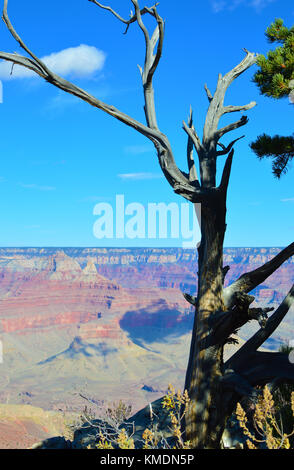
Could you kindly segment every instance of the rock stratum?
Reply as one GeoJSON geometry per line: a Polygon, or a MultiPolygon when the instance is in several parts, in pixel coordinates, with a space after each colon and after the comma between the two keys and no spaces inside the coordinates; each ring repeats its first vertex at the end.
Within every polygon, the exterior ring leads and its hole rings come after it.
{"type": "MultiPolygon", "coordinates": [[[[193,317],[193,310],[183,297],[182,292],[194,294],[197,283],[197,253],[193,250],[174,248],[165,249],[153,248],[130,249],[90,248],[1,248],[0,253],[0,338],[3,348],[3,361],[0,365],[0,403],[24,405],[62,413],[79,412],[85,405],[85,396],[98,408],[106,403],[116,402],[120,399],[132,404],[134,412],[163,395],[169,383],[182,389],[187,364],[193,317]]],[[[230,266],[225,283],[230,283],[243,273],[256,268],[270,259],[279,252],[281,248],[225,248],[224,262],[230,266]]],[[[279,305],[292,284],[294,276],[294,259],[290,259],[255,291],[257,305],[279,305]]],[[[293,316],[290,311],[286,319],[266,346],[275,350],[280,343],[294,339],[294,325],[293,316]]],[[[254,321],[239,331],[242,342],[258,328],[254,321]]],[[[0,419],[0,447],[5,445],[2,436],[0,419]]],[[[233,351],[228,349],[226,355],[233,351]]]]}

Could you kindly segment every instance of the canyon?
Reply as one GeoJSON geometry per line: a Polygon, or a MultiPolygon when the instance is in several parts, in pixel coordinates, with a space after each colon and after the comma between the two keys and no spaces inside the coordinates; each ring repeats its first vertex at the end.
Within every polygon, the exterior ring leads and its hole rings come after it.
{"type": "MultiPolygon", "coordinates": [[[[0,404],[39,407],[45,410],[78,413],[85,405],[85,396],[97,410],[106,405],[121,400],[132,405],[134,412],[163,395],[171,382],[176,388],[182,388],[187,364],[194,311],[182,296],[183,291],[195,296],[197,281],[197,250],[173,248],[0,248],[0,338],[3,349],[3,361],[0,365],[0,404]]],[[[225,283],[230,283],[243,273],[256,268],[276,255],[282,248],[224,248],[224,264],[230,266],[225,283]]],[[[294,259],[291,258],[253,292],[256,306],[278,306],[294,282],[294,259]]],[[[264,346],[269,349],[277,349],[281,343],[286,343],[294,339],[293,308],[274,335],[264,346]]],[[[240,344],[259,328],[253,320],[238,332],[240,344]]],[[[226,357],[238,346],[226,346],[226,357]]]]}

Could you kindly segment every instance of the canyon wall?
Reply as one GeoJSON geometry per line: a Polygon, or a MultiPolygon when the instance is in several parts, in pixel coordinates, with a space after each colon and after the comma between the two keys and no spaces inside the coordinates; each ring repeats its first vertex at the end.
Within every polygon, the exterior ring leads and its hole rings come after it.
{"type": "MultiPolygon", "coordinates": [[[[80,409],[83,404],[80,396],[83,389],[96,403],[119,399],[131,400],[134,407],[138,408],[162,395],[170,382],[182,388],[187,363],[193,317],[193,309],[184,299],[182,292],[195,293],[197,282],[197,251],[178,248],[161,249],[157,248],[126,249],[96,248],[0,248],[0,338],[3,344],[4,360],[1,365],[0,401],[38,406],[50,409],[80,409]]],[[[225,281],[229,284],[243,273],[256,268],[270,259],[279,252],[281,248],[226,248],[224,252],[224,263],[231,266],[225,281]]],[[[290,259],[263,284],[255,290],[256,304],[277,305],[283,298],[293,283],[294,273],[294,259],[290,259]]],[[[294,323],[291,311],[283,324],[267,343],[267,347],[275,349],[283,342],[294,339],[294,323]]],[[[240,331],[241,342],[256,330],[256,322],[252,322],[240,331]]]]}

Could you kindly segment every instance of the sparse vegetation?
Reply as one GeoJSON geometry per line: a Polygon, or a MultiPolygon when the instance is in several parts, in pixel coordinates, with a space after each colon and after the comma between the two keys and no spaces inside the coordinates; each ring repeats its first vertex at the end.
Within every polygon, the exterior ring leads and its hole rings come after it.
{"type": "MultiPolygon", "coordinates": [[[[289,434],[292,432],[293,424],[293,416],[291,404],[291,397],[294,390],[294,384],[285,382],[278,385],[277,387],[273,389],[272,393],[276,409],[281,417],[281,420],[283,424],[284,431],[289,434]]],[[[288,344],[284,344],[279,347],[279,352],[289,355],[294,349],[288,344]]],[[[291,448],[294,447],[294,436],[289,437],[291,448]]]]}
{"type": "Polygon", "coordinates": [[[186,389],[182,394],[180,390],[176,392],[173,386],[169,384],[168,392],[165,396],[162,403],[163,408],[169,410],[172,426],[173,435],[176,439],[177,443],[177,447],[184,449],[192,447],[189,441],[183,441],[182,425],[190,400],[186,389]]]}
{"type": "Polygon", "coordinates": [[[117,403],[113,403],[105,407],[104,412],[100,406],[97,414],[90,408],[85,406],[78,420],[74,424],[74,431],[86,430],[93,438],[91,442],[87,444],[87,437],[84,441],[85,446],[89,449],[133,449],[137,448],[150,449],[187,449],[191,448],[190,442],[184,440],[183,433],[183,422],[190,399],[186,390],[182,393],[180,390],[176,391],[174,387],[170,384],[168,390],[161,403],[161,408],[158,414],[154,411],[151,404],[149,405],[150,411],[150,424],[142,433],[140,439],[135,439],[135,423],[128,419],[131,412],[131,406],[126,404],[121,400],[117,403]],[[161,429],[159,429],[159,413],[167,414],[169,420],[166,420],[169,433],[171,437],[167,439],[161,429]]]}
{"type": "MultiPolygon", "coordinates": [[[[130,438],[120,427],[128,418],[131,414],[132,409],[131,405],[125,403],[121,400],[117,403],[111,403],[99,405],[95,402],[83,395],[80,395],[91,404],[92,408],[86,405],[77,419],[72,423],[68,427],[73,439],[77,431],[81,429],[89,431],[89,434],[94,434],[96,441],[99,437],[97,448],[106,449],[111,449],[117,443],[116,447],[125,448],[132,448],[130,447],[120,447],[118,444],[118,440],[121,445],[127,445],[126,441],[130,438]]],[[[86,446],[91,449],[91,444],[86,446]]]]}
{"type": "Polygon", "coordinates": [[[263,390],[263,394],[259,396],[255,409],[252,421],[248,419],[246,413],[240,403],[237,404],[236,415],[240,425],[243,431],[244,435],[248,437],[246,444],[249,449],[265,448],[270,449],[291,449],[290,439],[294,434],[294,393],[292,390],[290,404],[292,415],[292,431],[287,434],[282,417],[279,411],[279,405],[276,404],[270,391],[267,385],[263,390]]]}

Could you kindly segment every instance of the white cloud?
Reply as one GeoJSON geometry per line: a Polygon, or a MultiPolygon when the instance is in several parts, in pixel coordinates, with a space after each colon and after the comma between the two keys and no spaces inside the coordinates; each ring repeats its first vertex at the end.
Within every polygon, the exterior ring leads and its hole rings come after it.
{"type": "Polygon", "coordinates": [[[117,176],[121,179],[126,181],[133,180],[141,180],[158,179],[163,177],[163,175],[155,173],[126,173],[124,174],[118,174],[117,176]]]}
{"type": "MultiPolygon", "coordinates": [[[[52,54],[42,57],[41,60],[54,72],[62,76],[73,75],[77,77],[91,77],[95,72],[99,71],[103,68],[106,56],[104,52],[92,46],[81,44],[80,46],[68,48],[52,54]]],[[[18,78],[26,78],[38,76],[34,72],[21,66],[15,65],[12,67],[12,63],[5,61],[0,61],[0,79],[4,80],[18,78]]]]}

